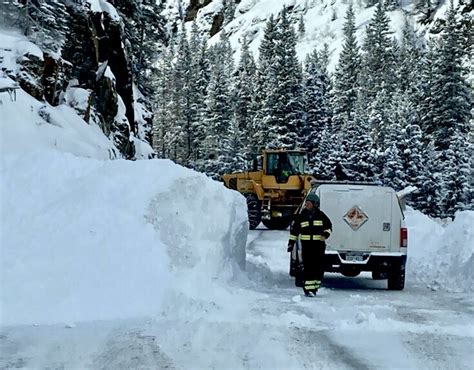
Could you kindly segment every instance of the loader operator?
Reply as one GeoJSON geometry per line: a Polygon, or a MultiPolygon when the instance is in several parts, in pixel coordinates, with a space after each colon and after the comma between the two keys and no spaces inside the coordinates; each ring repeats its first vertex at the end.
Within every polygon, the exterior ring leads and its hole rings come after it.
{"type": "Polygon", "coordinates": [[[331,235],[332,229],[332,224],[326,214],[319,209],[320,202],[319,198],[316,194],[310,193],[306,198],[305,207],[300,214],[296,215],[291,227],[287,251],[290,253],[299,237],[301,243],[303,264],[304,268],[303,273],[303,289],[306,296],[314,297],[318,289],[320,288],[324,273],[324,261],[326,246],[325,240],[331,235]]]}

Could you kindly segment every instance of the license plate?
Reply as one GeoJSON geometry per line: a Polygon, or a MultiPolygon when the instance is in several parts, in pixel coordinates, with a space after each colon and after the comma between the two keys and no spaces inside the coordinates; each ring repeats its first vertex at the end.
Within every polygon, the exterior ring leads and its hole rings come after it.
{"type": "Polygon", "coordinates": [[[347,254],[345,258],[346,261],[353,262],[362,262],[363,260],[363,256],[361,255],[355,255],[347,254]]]}

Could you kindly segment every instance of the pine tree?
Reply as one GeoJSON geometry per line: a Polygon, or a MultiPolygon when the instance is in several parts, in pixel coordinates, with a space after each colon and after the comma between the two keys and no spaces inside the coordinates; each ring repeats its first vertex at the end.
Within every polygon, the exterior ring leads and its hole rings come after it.
{"type": "Polygon", "coordinates": [[[377,149],[373,140],[372,133],[370,127],[370,113],[367,109],[365,102],[365,95],[359,91],[355,107],[354,119],[350,121],[341,134],[340,144],[338,148],[341,157],[342,163],[347,170],[349,178],[358,181],[379,181],[381,174],[381,166],[378,165],[378,156],[377,149]]]}
{"type": "Polygon", "coordinates": [[[434,143],[432,142],[425,147],[423,158],[423,162],[425,165],[425,170],[422,175],[422,184],[423,184],[419,201],[416,206],[422,212],[433,217],[444,217],[444,212],[442,208],[442,201],[444,190],[442,174],[443,170],[443,163],[439,152],[435,150],[434,143]]]}
{"type": "Polygon", "coordinates": [[[419,90],[422,71],[422,51],[420,43],[413,28],[406,17],[403,30],[399,53],[399,58],[400,62],[397,69],[398,88],[401,93],[405,93],[409,95],[412,102],[418,100],[420,92],[419,90]]]}
{"type": "Polygon", "coordinates": [[[195,154],[194,163],[192,164],[193,168],[201,171],[205,171],[205,165],[204,161],[209,150],[206,146],[207,127],[206,126],[206,101],[208,93],[208,88],[211,77],[211,69],[210,52],[207,46],[207,40],[203,39],[200,44],[196,59],[197,61],[196,83],[197,91],[197,96],[196,100],[198,104],[197,106],[196,115],[197,120],[194,124],[194,142],[195,154]]]}
{"type": "Polygon", "coordinates": [[[417,143],[406,142],[406,129],[413,119],[412,110],[406,97],[399,93],[394,94],[390,103],[389,118],[390,123],[385,138],[385,143],[382,147],[386,148],[383,156],[384,160],[384,165],[383,169],[384,173],[383,179],[385,183],[391,186],[397,190],[403,189],[408,184],[406,169],[405,155],[408,155],[411,150],[410,146],[417,143]]]}
{"type": "Polygon", "coordinates": [[[395,86],[393,86],[391,78],[394,69],[393,60],[392,41],[390,36],[391,32],[389,28],[389,19],[385,11],[383,3],[379,2],[373,17],[366,30],[366,38],[364,44],[364,61],[365,67],[363,83],[363,87],[367,92],[367,96],[370,102],[384,88],[388,97],[395,90],[395,86]]]}
{"type": "Polygon", "coordinates": [[[235,119],[238,130],[234,130],[244,137],[248,139],[244,141],[242,156],[247,160],[251,160],[256,154],[250,139],[255,135],[253,128],[252,122],[255,115],[255,90],[257,89],[256,82],[256,65],[252,55],[249,49],[249,45],[245,36],[242,41],[240,60],[238,66],[234,90],[235,102],[235,119]]]}
{"type": "Polygon", "coordinates": [[[374,16],[366,30],[367,34],[364,44],[365,53],[363,58],[364,70],[362,74],[361,84],[363,91],[363,98],[361,101],[368,105],[370,114],[369,119],[373,140],[377,148],[379,155],[378,154],[377,174],[382,171],[384,159],[383,160],[384,153],[387,149],[385,137],[387,136],[390,125],[390,110],[389,106],[392,96],[396,89],[393,76],[394,64],[394,57],[393,42],[390,37],[389,20],[386,14],[383,4],[380,2],[377,6],[374,16]]]}
{"type": "Polygon", "coordinates": [[[434,85],[434,65],[435,61],[434,52],[435,47],[434,42],[430,42],[426,51],[422,56],[421,61],[421,77],[419,87],[419,103],[417,110],[419,116],[421,128],[424,134],[424,141],[427,146],[433,139],[434,129],[433,121],[435,108],[434,85]]]}
{"type": "Polygon", "coordinates": [[[257,84],[258,88],[255,95],[255,105],[256,113],[253,122],[253,129],[255,136],[252,141],[252,147],[253,151],[258,152],[267,145],[269,133],[268,124],[276,119],[272,116],[272,112],[271,108],[273,104],[272,100],[274,96],[272,89],[275,85],[275,72],[272,67],[276,54],[277,23],[271,14],[265,26],[263,39],[259,47],[259,53],[257,75],[257,84]]]}
{"type": "Polygon", "coordinates": [[[245,148],[245,141],[247,140],[247,136],[241,131],[237,122],[234,115],[231,121],[228,134],[229,138],[228,142],[228,146],[224,148],[223,158],[227,158],[227,161],[223,162],[220,168],[221,173],[225,173],[243,171],[246,169],[246,165],[247,161],[245,157],[245,152],[241,149],[245,148]]]}
{"type": "Polygon", "coordinates": [[[456,11],[452,2],[447,14],[446,25],[435,53],[436,61],[434,65],[433,79],[433,94],[434,104],[433,121],[435,144],[438,149],[445,150],[450,147],[450,140],[458,133],[464,134],[466,138],[469,131],[469,122],[471,115],[471,103],[472,101],[471,90],[465,77],[466,72],[462,65],[462,61],[465,52],[461,45],[461,39],[457,28],[456,11]]]}
{"type": "Polygon", "coordinates": [[[153,123],[153,148],[161,158],[170,158],[172,154],[172,148],[175,146],[174,141],[177,136],[174,130],[174,123],[171,119],[172,112],[171,112],[173,88],[174,67],[172,61],[174,57],[174,53],[172,45],[164,51],[158,64],[154,76],[152,85],[155,89],[154,102],[154,109],[155,113],[153,123]]]}
{"type": "Polygon", "coordinates": [[[457,211],[470,209],[472,192],[471,186],[472,176],[471,168],[472,162],[472,146],[468,141],[466,136],[458,130],[451,139],[449,148],[442,153],[442,161],[444,165],[443,178],[444,191],[442,199],[442,208],[444,212],[443,217],[453,217],[457,211]]]}
{"type": "Polygon", "coordinates": [[[189,162],[192,156],[193,131],[192,126],[193,120],[191,103],[192,97],[192,93],[190,89],[192,76],[191,71],[192,58],[189,47],[189,41],[183,24],[183,28],[178,37],[178,44],[176,49],[174,71],[174,77],[172,95],[172,113],[171,118],[174,123],[174,128],[177,135],[175,146],[172,159],[183,165],[189,166],[189,162]]]}
{"type": "Polygon", "coordinates": [[[469,179],[467,174],[470,169],[470,164],[472,153],[468,137],[471,125],[471,117],[472,91],[469,85],[462,63],[465,54],[458,28],[457,13],[452,1],[447,16],[445,27],[435,51],[435,60],[433,71],[433,110],[432,130],[436,149],[442,152],[440,156],[444,166],[444,182],[445,192],[443,200],[443,210],[445,216],[453,216],[456,210],[465,209],[470,202],[469,196],[471,192],[469,179]]]}
{"type": "Polygon", "coordinates": [[[18,28],[22,30],[24,35],[30,40],[39,46],[43,51],[50,52],[59,52],[65,41],[67,32],[71,18],[66,6],[63,1],[55,0],[5,0],[0,3],[0,12],[5,21],[5,25],[18,28]]]}
{"type": "Polygon", "coordinates": [[[296,36],[294,28],[288,17],[288,11],[285,6],[280,14],[280,17],[277,29],[277,41],[275,45],[275,56],[274,63],[271,68],[273,77],[270,82],[270,88],[267,107],[270,112],[270,119],[267,123],[266,128],[270,133],[268,144],[269,147],[290,148],[296,148],[302,124],[302,92],[301,85],[302,75],[301,66],[296,55],[296,36]]]}
{"type": "Polygon", "coordinates": [[[390,102],[391,102],[386,89],[382,85],[382,89],[375,95],[374,100],[370,103],[368,108],[370,129],[373,140],[376,146],[382,151],[386,148],[388,134],[388,131],[392,122],[391,121],[390,102]]]}
{"type": "Polygon", "coordinates": [[[322,134],[326,127],[330,130],[332,114],[330,104],[330,80],[326,68],[321,65],[320,58],[316,50],[306,57],[303,79],[303,86],[304,106],[305,114],[303,127],[301,131],[301,146],[310,152],[309,159],[310,163],[314,163],[320,160],[326,156],[320,149],[320,144],[322,140],[322,134]]]}
{"type": "Polygon", "coordinates": [[[302,38],[305,34],[306,32],[304,19],[303,14],[300,17],[298,24],[298,34],[299,38],[302,38]]]}
{"type": "Polygon", "coordinates": [[[230,146],[233,114],[232,110],[231,95],[231,78],[233,70],[233,56],[229,41],[224,31],[221,31],[219,42],[213,48],[213,59],[206,103],[206,115],[205,122],[207,129],[207,136],[205,142],[205,150],[207,150],[205,162],[205,172],[213,178],[217,178],[225,171],[227,163],[231,162],[230,153],[230,146]]]}
{"type": "Polygon", "coordinates": [[[358,82],[358,77],[361,62],[360,58],[359,49],[355,34],[355,18],[352,6],[349,6],[346,16],[346,20],[343,28],[344,36],[343,48],[340,54],[334,77],[334,96],[332,104],[334,111],[334,124],[340,127],[346,126],[348,122],[352,122],[354,118],[355,106],[357,100],[358,82]]]}
{"type": "Polygon", "coordinates": [[[425,173],[425,167],[423,157],[424,147],[422,133],[418,123],[418,118],[416,113],[415,104],[408,95],[400,92],[394,95],[392,103],[392,121],[399,123],[400,129],[400,135],[396,139],[403,172],[401,177],[399,186],[402,188],[410,185],[418,188],[418,192],[411,197],[415,207],[422,196],[423,180],[425,173]]]}

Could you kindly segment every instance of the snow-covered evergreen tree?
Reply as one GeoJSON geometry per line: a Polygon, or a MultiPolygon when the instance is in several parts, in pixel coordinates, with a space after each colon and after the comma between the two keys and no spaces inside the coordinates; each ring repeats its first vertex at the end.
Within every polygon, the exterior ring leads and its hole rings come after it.
{"type": "Polygon", "coordinates": [[[458,131],[451,137],[450,143],[450,147],[441,153],[441,158],[443,165],[443,183],[442,208],[444,217],[453,217],[456,211],[470,209],[471,205],[472,187],[472,154],[473,156],[472,146],[465,135],[458,131]]]}
{"type": "Polygon", "coordinates": [[[433,131],[436,147],[441,150],[445,150],[449,148],[451,143],[451,139],[459,133],[464,134],[466,137],[469,132],[469,121],[471,117],[471,105],[472,101],[471,90],[465,77],[466,73],[462,64],[462,60],[466,52],[463,48],[459,32],[457,27],[456,12],[452,1],[450,8],[447,14],[446,24],[439,43],[435,53],[436,60],[434,65],[433,82],[433,131]]]}
{"type": "Polygon", "coordinates": [[[280,17],[277,28],[274,59],[271,68],[273,77],[271,81],[267,107],[270,112],[271,119],[267,122],[266,128],[270,133],[269,139],[267,144],[269,147],[284,148],[296,148],[302,125],[302,90],[301,86],[302,76],[302,70],[296,54],[296,35],[295,30],[288,16],[288,11],[285,6],[280,14],[280,17]]]}
{"type": "Polygon", "coordinates": [[[232,50],[227,35],[222,30],[219,42],[213,46],[212,51],[213,55],[211,72],[206,103],[206,114],[205,123],[207,130],[207,135],[204,146],[205,156],[204,162],[205,172],[213,178],[217,178],[227,169],[227,165],[231,162],[231,153],[230,146],[232,127],[233,114],[231,98],[231,81],[233,69],[233,59],[232,50]]]}
{"type": "Polygon", "coordinates": [[[271,108],[273,105],[274,94],[272,90],[275,86],[275,80],[276,78],[274,69],[272,68],[276,54],[275,48],[277,36],[277,24],[272,14],[265,24],[264,35],[259,47],[259,53],[257,75],[257,84],[258,88],[255,95],[255,102],[256,112],[253,124],[255,135],[252,145],[253,149],[258,152],[267,145],[269,135],[268,122],[274,121],[273,113],[271,108]]]}
{"type": "Polygon", "coordinates": [[[444,216],[442,201],[444,197],[444,190],[442,174],[443,168],[443,162],[439,152],[435,150],[434,143],[430,142],[424,149],[423,161],[425,166],[425,170],[422,175],[422,180],[423,186],[416,207],[424,213],[434,217],[440,217],[444,216]]]}
{"type": "Polygon", "coordinates": [[[152,85],[155,89],[154,102],[153,136],[153,140],[152,144],[154,149],[159,156],[163,158],[171,158],[172,154],[172,148],[175,147],[175,141],[177,137],[174,130],[174,122],[171,118],[172,97],[174,86],[174,67],[172,61],[174,57],[173,49],[170,47],[164,51],[154,73],[153,81],[152,85]]]}
{"type": "Polygon", "coordinates": [[[310,163],[315,163],[325,158],[326,153],[321,151],[321,144],[323,131],[328,133],[332,130],[331,123],[332,113],[330,105],[330,80],[326,68],[321,65],[320,59],[317,51],[315,50],[306,57],[304,65],[303,83],[304,109],[304,119],[300,143],[302,147],[308,150],[310,163]]]}
{"type": "Polygon", "coordinates": [[[364,52],[364,60],[365,68],[363,77],[363,88],[366,90],[368,99],[371,100],[383,89],[389,97],[395,88],[392,83],[391,77],[394,69],[391,33],[389,26],[389,19],[382,1],[380,1],[377,6],[373,17],[366,29],[366,38],[363,46],[364,52]]]}
{"type": "Polygon", "coordinates": [[[256,155],[256,148],[253,147],[251,138],[255,135],[253,127],[253,119],[255,115],[255,90],[257,89],[256,80],[256,65],[253,56],[250,51],[247,39],[245,36],[242,40],[241,53],[240,58],[236,72],[236,77],[234,90],[235,110],[235,119],[238,130],[234,130],[246,140],[242,140],[242,151],[239,155],[249,161],[256,155]]]}
{"type": "Polygon", "coordinates": [[[421,60],[421,77],[419,87],[419,104],[417,108],[421,128],[424,134],[424,141],[426,145],[432,141],[434,132],[433,117],[435,109],[434,104],[435,104],[434,89],[434,70],[435,56],[434,55],[435,43],[430,41],[427,46],[427,50],[423,54],[421,60]]]}
{"type": "Polygon", "coordinates": [[[401,93],[408,94],[412,102],[418,101],[419,97],[420,80],[422,79],[422,60],[423,52],[421,43],[408,19],[406,17],[399,49],[399,62],[396,75],[398,79],[398,89],[401,93]]]}
{"type": "Polygon", "coordinates": [[[343,28],[344,36],[344,41],[343,46],[336,69],[334,76],[333,106],[334,112],[333,122],[336,126],[343,127],[347,126],[348,122],[353,122],[358,90],[358,75],[360,71],[360,58],[359,49],[355,34],[355,18],[352,6],[349,6],[347,12],[343,28]]]}
{"type": "Polygon", "coordinates": [[[205,140],[207,135],[207,129],[205,121],[206,115],[206,102],[211,71],[209,51],[207,45],[207,40],[202,39],[196,56],[197,67],[196,78],[197,95],[196,100],[198,103],[196,111],[196,120],[194,124],[194,147],[195,157],[192,167],[198,170],[204,171],[204,160],[206,156],[205,140]]]}
{"type": "Polygon", "coordinates": [[[4,14],[3,18],[6,26],[17,27],[23,31],[24,35],[47,52],[59,52],[65,41],[67,32],[71,19],[70,13],[65,2],[58,0],[5,0],[0,3],[0,14],[4,14]]]}
{"type": "Polygon", "coordinates": [[[364,103],[363,105],[360,100],[365,99],[364,95],[359,92],[358,99],[355,104],[354,119],[350,121],[341,134],[340,143],[337,147],[342,164],[346,170],[349,179],[356,181],[375,181],[379,179],[378,174],[380,170],[376,167],[377,161],[377,153],[373,139],[371,134],[369,118],[369,114],[364,103]]]}
{"type": "Polygon", "coordinates": [[[305,34],[306,30],[305,28],[305,24],[303,14],[302,14],[299,19],[298,26],[298,35],[301,39],[305,34]]]}
{"type": "Polygon", "coordinates": [[[424,146],[421,129],[418,124],[418,119],[415,107],[416,103],[411,100],[409,95],[400,92],[395,94],[392,103],[392,121],[397,123],[401,131],[396,140],[399,152],[400,162],[403,170],[402,174],[398,180],[398,186],[401,188],[411,185],[417,187],[418,191],[411,197],[413,203],[415,207],[422,194],[423,188],[423,179],[426,171],[424,159],[423,158],[424,146]]]}
{"type": "Polygon", "coordinates": [[[192,57],[190,53],[189,42],[184,26],[178,37],[178,39],[175,56],[174,71],[174,77],[172,95],[171,119],[174,123],[174,131],[176,135],[175,146],[172,159],[184,165],[188,165],[192,155],[193,131],[192,122],[193,124],[191,101],[192,103],[191,80],[196,76],[192,76],[191,66],[192,62],[192,57]]]}
{"type": "Polygon", "coordinates": [[[466,73],[462,63],[465,53],[459,31],[456,16],[456,10],[452,1],[448,12],[445,26],[435,52],[435,61],[433,71],[433,113],[432,130],[436,149],[442,151],[441,157],[444,167],[443,173],[445,192],[443,200],[443,210],[446,216],[453,216],[455,211],[467,208],[471,201],[469,198],[471,182],[468,174],[471,168],[472,154],[470,147],[469,138],[472,122],[471,110],[472,102],[472,90],[466,77],[466,73]]]}
{"type": "Polygon", "coordinates": [[[384,183],[398,190],[403,189],[407,184],[404,157],[405,151],[409,151],[408,147],[411,143],[405,142],[405,129],[412,118],[409,111],[408,102],[404,96],[398,93],[393,95],[390,104],[390,111],[389,123],[386,136],[384,138],[385,142],[383,146],[385,149],[383,155],[384,164],[383,165],[383,179],[384,183]]]}

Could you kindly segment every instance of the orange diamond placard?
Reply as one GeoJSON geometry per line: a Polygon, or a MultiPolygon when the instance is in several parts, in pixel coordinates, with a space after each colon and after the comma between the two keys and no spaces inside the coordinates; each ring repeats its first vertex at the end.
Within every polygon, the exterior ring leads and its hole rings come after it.
{"type": "Polygon", "coordinates": [[[343,217],[344,221],[354,230],[358,230],[368,219],[368,216],[361,210],[359,206],[353,206],[343,217]]]}

